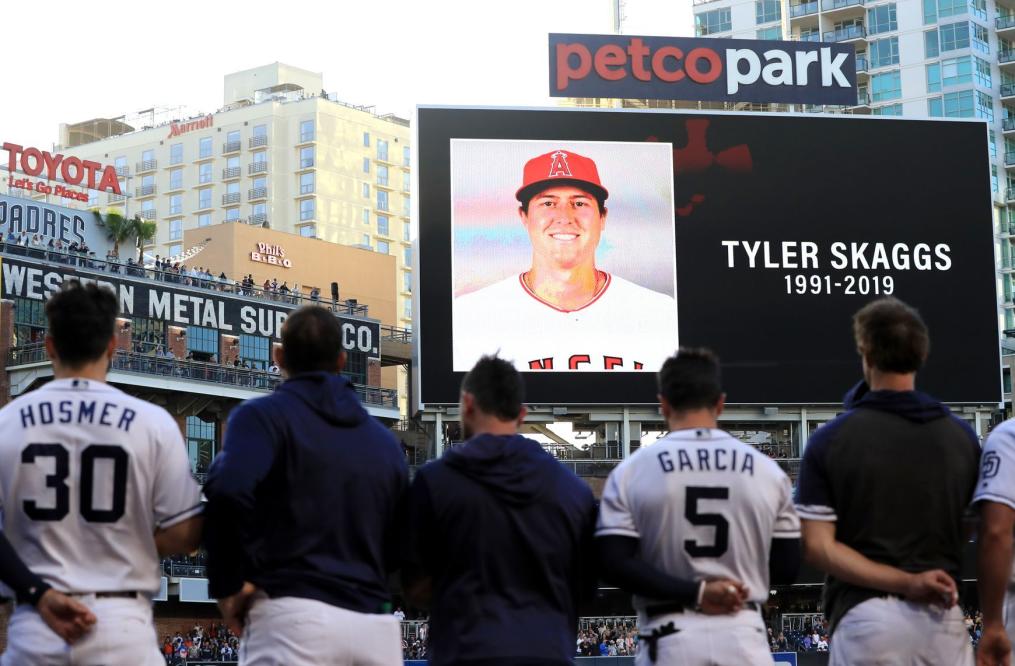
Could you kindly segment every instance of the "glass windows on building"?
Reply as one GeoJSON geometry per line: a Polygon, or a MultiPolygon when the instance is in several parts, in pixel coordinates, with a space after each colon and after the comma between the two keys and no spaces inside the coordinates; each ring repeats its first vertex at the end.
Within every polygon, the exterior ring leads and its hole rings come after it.
{"type": "Polygon", "coordinates": [[[227,196],[230,195],[239,196],[240,192],[240,182],[231,182],[226,185],[226,192],[227,196]]]}
{"type": "Polygon", "coordinates": [[[197,216],[198,223],[198,227],[203,227],[211,225],[211,213],[204,213],[197,216]]]}
{"type": "Polygon", "coordinates": [[[183,143],[175,143],[170,146],[170,164],[173,165],[181,164],[183,161],[183,143]]]}
{"type": "Polygon", "coordinates": [[[991,183],[992,191],[996,193],[999,192],[999,181],[997,167],[996,165],[991,165],[991,183]]]}
{"type": "Polygon", "coordinates": [[[299,204],[300,218],[301,221],[306,221],[313,220],[315,216],[315,199],[311,198],[300,200],[299,204]]]}
{"type": "Polygon", "coordinates": [[[377,233],[381,235],[390,236],[389,229],[390,218],[386,216],[378,215],[377,218],[377,233]]]}
{"type": "Polygon", "coordinates": [[[371,162],[369,157],[363,157],[362,167],[363,173],[370,174],[370,166],[371,162]]]}
{"type": "Polygon", "coordinates": [[[182,218],[178,218],[169,221],[169,240],[172,241],[181,240],[183,231],[183,222],[182,218]]]}
{"type": "Polygon", "coordinates": [[[390,254],[390,242],[382,240],[377,240],[377,252],[383,254],[390,254]]]}
{"type": "Polygon", "coordinates": [[[377,190],[377,194],[376,205],[377,210],[385,211],[389,211],[389,203],[388,192],[383,190],[377,190]]]}
{"type": "Polygon", "coordinates": [[[194,360],[205,361],[209,361],[213,355],[217,357],[219,350],[219,333],[217,329],[206,327],[192,325],[187,328],[186,340],[187,342],[187,351],[192,355],[194,360]]]}
{"type": "Polygon", "coordinates": [[[270,350],[271,346],[269,338],[244,334],[240,334],[239,339],[239,357],[242,361],[246,361],[252,369],[267,369],[270,364],[270,350]]]}
{"type": "Polygon", "coordinates": [[[155,203],[153,199],[148,199],[141,203],[141,217],[146,220],[154,220],[156,217],[155,203]]]}
{"type": "Polygon", "coordinates": [[[376,182],[377,184],[385,187],[389,186],[389,170],[387,166],[382,165],[378,165],[376,171],[376,182]]]}
{"type": "Polygon", "coordinates": [[[117,175],[126,175],[128,171],[128,165],[126,156],[119,156],[115,158],[114,165],[117,175]]]}
{"type": "Polygon", "coordinates": [[[410,166],[410,159],[411,155],[410,151],[410,147],[404,145],[403,150],[403,163],[402,161],[403,166],[408,167],[410,166]]]}
{"type": "Polygon", "coordinates": [[[232,177],[238,177],[240,169],[240,160],[239,156],[232,156],[227,158],[226,165],[226,169],[232,174],[236,175],[232,177]]]}
{"type": "Polygon", "coordinates": [[[142,156],[141,161],[144,162],[152,162],[155,158],[155,154],[154,149],[147,149],[142,152],[142,156]]]}
{"type": "MultiPolygon", "coordinates": [[[[263,124],[253,126],[252,137],[261,141],[262,142],[266,142],[267,138],[267,125],[263,124]]],[[[255,142],[255,145],[263,145],[263,143],[255,142]]]]}
{"type": "Polygon", "coordinates": [[[893,100],[901,98],[901,75],[900,71],[897,70],[871,76],[871,87],[872,101],[876,103],[893,100]]]}
{"type": "Polygon", "coordinates": [[[388,141],[379,139],[376,142],[376,159],[383,161],[388,161],[388,141]]]}
{"type": "Polygon", "coordinates": [[[408,172],[403,172],[402,187],[403,191],[408,192],[411,190],[411,174],[408,172]]]}
{"type": "Polygon", "coordinates": [[[253,164],[258,165],[262,165],[267,163],[268,151],[259,151],[254,153],[253,154],[253,164]]]}
{"type": "Polygon", "coordinates": [[[188,453],[192,473],[202,475],[207,473],[212,460],[216,454],[216,421],[205,421],[197,416],[187,416],[186,421],[187,441],[188,453]]]}
{"type": "Polygon", "coordinates": [[[991,122],[994,120],[993,100],[990,95],[980,91],[975,91],[976,107],[976,116],[991,122]]]}
{"type": "Polygon", "coordinates": [[[992,82],[991,63],[977,56],[973,56],[974,66],[974,78],[976,83],[981,86],[987,88],[992,88],[992,82]]]}
{"type": "Polygon", "coordinates": [[[368,183],[363,183],[362,186],[362,196],[365,198],[370,198],[370,184],[368,183]]]}
{"type": "Polygon", "coordinates": [[[372,249],[371,242],[369,234],[362,234],[361,245],[362,245],[369,249],[372,249]]]}
{"type": "Polygon", "coordinates": [[[935,115],[947,117],[972,117],[975,115],[974,94],[974,90],[965,90],[945,93],[942,98],[941,113],[935,115]]]}
{"type": "Polygon", "coordinates": [[[898,37],[891,37],[885,39],[875,40],[870,43],[870,65],[875,68],[899,64],[899,58],[898,37]]]}
{"type": "Polygon", "coordinates": [[[132,352],[146,354],[167,350],[166,331],[166,322],[145,318],[132,318],[131,323],[132,352]]]}
{"type": "Polygon", "coordinates": [[[968,48],[970,44],[970,35],[969,22],[963,21],[961,22],[942,25],[938,28],[939,42],[939,49],[942,52],[964,48],[968,48]]]}
{"type": "Polygon", "coordinates": [[[412,292],[412,274],[406,271],[402,273],[403,283],[403,291],[408,292],[412,292]]]}
{"type": "Polygon", "coordinates": [[[410,241],[411,227],[410,222],[406,221],[403,225],[403,241],[410,241]]]}
{"type": "Polygon", "coordinates": [[[212,188],[203,188],[198,190],[198,197],[199,201],[198,205],[198,209],[206,209],[212,207],[212,188]]]}
{"type": "Polygon", "coordinates": [[[994,130],[988,130],[988,150],[990,157],[995,158],[997,157],[997,147],[996,136],[994,130]]]}
{"type": "Polygon", "coordinates": [[[412,247],[406,247],[403,251],[403,262],[405,266],[412,266],[412,247]]]}
{"type": "Polygon", "coordinates": [[[695,30],[696,36],[706,36],[721,32],[729,31],[732,29],[731,18],[731,10],[727,7],[706,12],[702,12],[695,15],[695,30]]]}
{"type": "Polygon", "coordinates": [[[364,132],[363,135],[363,146],[368,148],[371,144],[370,136],[369,132],[364,132]]]}
{"type": "Polygon", "coordinates": [[[766,28],[758,29],[756,32],[756,39],[761,40],[782,40],[782,33],[780,25],[766,28]]]}
{"type": "Polygon", "coordinates": [[[44,342],[47,326],[44,302],[25,298],[14,298],[14,346],[21,346],[44,342]]]}
{"type": "Polygon", "coordinates": [[[891,116],[903,116],[903,105],[898,103],[872,108],[872,115],[891,116]]]}
{"type": "Polygon", "coordinates": [[[367,360],[366,355],[361,352],[349,352],[347,355],[347,363],[341,374],[346,377],[354,384],[363,385],[367,385],[367,360]]]}
{"type": "Polygon", "coordinates": [[[141,177],[140,182],[142,190],[149,193],[153,191],[149,188],[153,188],[155,184],[155,176],[152,174],[146,174],[141,177]]]}
{"type": "Polygon", "coordinates": [[[408,319],[412,319],[412,300],[407,298],[403,302],[403,317],[408,319]]]}
{"type": "Polygon", "coordinates": [[[181,255],[183,250],[182,244],[176,243],[168,246],[168,255],[170,258],[177,257],[181,255]]]}
{"type": "Polygon", "coordinates": [[[234,222],[240,220],[240,211],[239,207],[232,207],[225,210],[225,220],[229,222],[234,222]]]}
{"type": "Polygon", "coordinates": [[[300,168],[310,168],[315,166],[315,152],[313,146],[308,146],[300,149],[300,168]]]}
{"type": "Polygon", "coordinates": [[[262,202],[252,205],[251,212],[253,216],[262,216],[262,217],[267,215],[267,204],[262,202]]]}
{"type": "Polygon", "coordinates": [[[310,194],[315,192],[315,172],[311,171],[300,174],[299,178],[300,192],[302,194],[310,194]]]}
{"type": "Polygon", "coordinates": [[[183,194],[172,194],[169,199],[169,215],[180,215],[183,211],[183,194]]]}
{"type": "Polygon", "coordinates": [[[204,137],[199,140],[199,159],[205,159],[213,156],[213,142],[212,137],[204,137]]]}
{"type": "Polygon", "coordinates": [[[301,237],[310,238],[316,238],[315,225],[310,224],[299,227],[299,233],[301,237]]]}
{"type": "Polygon", "coordinates": [[[232,148],[239,149],[238,145],[241,140],[241,134],[239,130],[228,131],[226,140],[227,144],[231,144],[230,147],[232,148]]]}
{"type": "Polygon", "coordinates": [[[940,64],[941,82],[944,87],[970,83],[972,80],[972,60],[970,56],[964,56],[959,58],[954,58],[942,59],[940,64]]]}
{"type": "Polygon", "coordinates": [[[169,178],[169,191],[183,189],[183,168],[179,169],[174,169],[170,171],[169,178]]]}
{"type": "Polygon", "coordinates": [[[756,24],[762,24],[781,20],[781,0],[755,0],[756,18],[756,24]]]}
{"type": "Polygon", "coordinates": [[[315,121],[312,119],[308,120],[305,120],[300,123],[300,143],[310,142],[315,140],[315,121]]]}
{"type": "Polygon", "coordinates": [[[362,211],[362,221],[364,225],[370,225],[371,221],[371,212],[369,208],[364,208],[362,211]]]}
{"type": "Polygon", "coordinates": [[[212,182],[213,178],[213,162],[204,162],[199,165],[199,176],[198,180],[199,184],[208,184],[212,182]]]}
{"type": "Polygon", "coordinates": [[[867,26],[868,34],[877,34],[897,30],[896,3],[890,3],[878,7],[872,8],[867,10],[867,26]]]}
{"type": "Polygon", "coordinates": [[[933,58],[938,56],[940,51],[939,46],[938,34],[936,29],[933,29],[924,33],[925,53],[925,58],[933,58]]]}
{"type": "Polygon", "coordinates": [[[926,65],[926,85],[928,92],[940,92],[941,88],[941,64],[936,62],[926,65]]]}
{"type": "Polygon", "coordinates": [[[972,48],[983,53],[990,54],[989,41],[989,34],[986,28],[974,22],[970,22],[971,38],[972,48]]]}

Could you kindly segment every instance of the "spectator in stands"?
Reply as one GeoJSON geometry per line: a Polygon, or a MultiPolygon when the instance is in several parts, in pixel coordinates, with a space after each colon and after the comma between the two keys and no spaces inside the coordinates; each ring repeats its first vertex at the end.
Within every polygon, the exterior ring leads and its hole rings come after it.
{"type": "Polygon", "coordinates": [[[400,622],[405,621],[405,614],[400,607],[396,607],[396,609],[393,614],[396,619],[400,622]]]}

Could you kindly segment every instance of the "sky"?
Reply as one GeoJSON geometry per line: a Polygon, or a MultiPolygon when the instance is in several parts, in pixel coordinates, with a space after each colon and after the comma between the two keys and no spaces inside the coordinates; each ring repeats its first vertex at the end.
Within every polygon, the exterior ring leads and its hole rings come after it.
{"type": "MultiPolygon", "coordinates": [[[[612,33],[613,0],[414,0],[313,2],[308,0],[223,2],[183,0],[161,3],[114,0],[92,3],[52,0],[42,12],[34,2],[6,2],[0,9],[0,23],[17,28],[4,30],[5,64],[0,70],[0,141],[49,148],[58,141],[58,125],[100,117],[116,117],[156,106],[183,107],[190,111],[213,112],[223,105],[223,75],[277,61],[323,73],[326,90],[345,102],[375,106],[377,111],[410,117],[415,104],[526,106],[555,106],[548,94],[548,32],[612,33]]],[[[623,0],[622,32],[630,35],[692,36],[691,0],[623,0]]]]}

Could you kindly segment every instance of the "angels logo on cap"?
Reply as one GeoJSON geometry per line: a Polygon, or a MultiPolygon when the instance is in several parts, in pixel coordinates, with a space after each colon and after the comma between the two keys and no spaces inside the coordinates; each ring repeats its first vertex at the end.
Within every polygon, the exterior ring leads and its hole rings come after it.
{"type": "Polygon", "coordinates": [[[524,203],[540,190],[560,184],[571,184],[586,190],[598,198],[605,200],[608,196],[608,192],[601,182],[596,164],[592,159],[564,149],[558,149],[530,159],[525,165],[523,171],[523,183],[516,193],[516,198],[524,203]]]}

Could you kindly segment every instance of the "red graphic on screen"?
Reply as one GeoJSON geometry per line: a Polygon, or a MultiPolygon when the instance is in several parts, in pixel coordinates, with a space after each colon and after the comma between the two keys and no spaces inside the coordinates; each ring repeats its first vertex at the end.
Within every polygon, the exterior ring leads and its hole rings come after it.
{"type": "MultiPolygon", "coordinates": [[[[693,119],[686,121],[687,141],[683,147],[675,147],[673,151],[673,162],[674,172],[677,177],[700,173],[716,166],[726,171],[736,173],[750,173],[753,169],[753,161],[750,148],[747,144],[740,144],[714,152],[708,146],[707,131],[711,123],[710,119],[693,119]]],[[[675,205],[675,212],[678,217],[688,217],[695,207],[705,203],[705,193],[697,192],[690,195],[686,202],[675,205]]],[[[645,139],[650,142],[658,141],[658,137],[650,136],[645,139]]]]}

